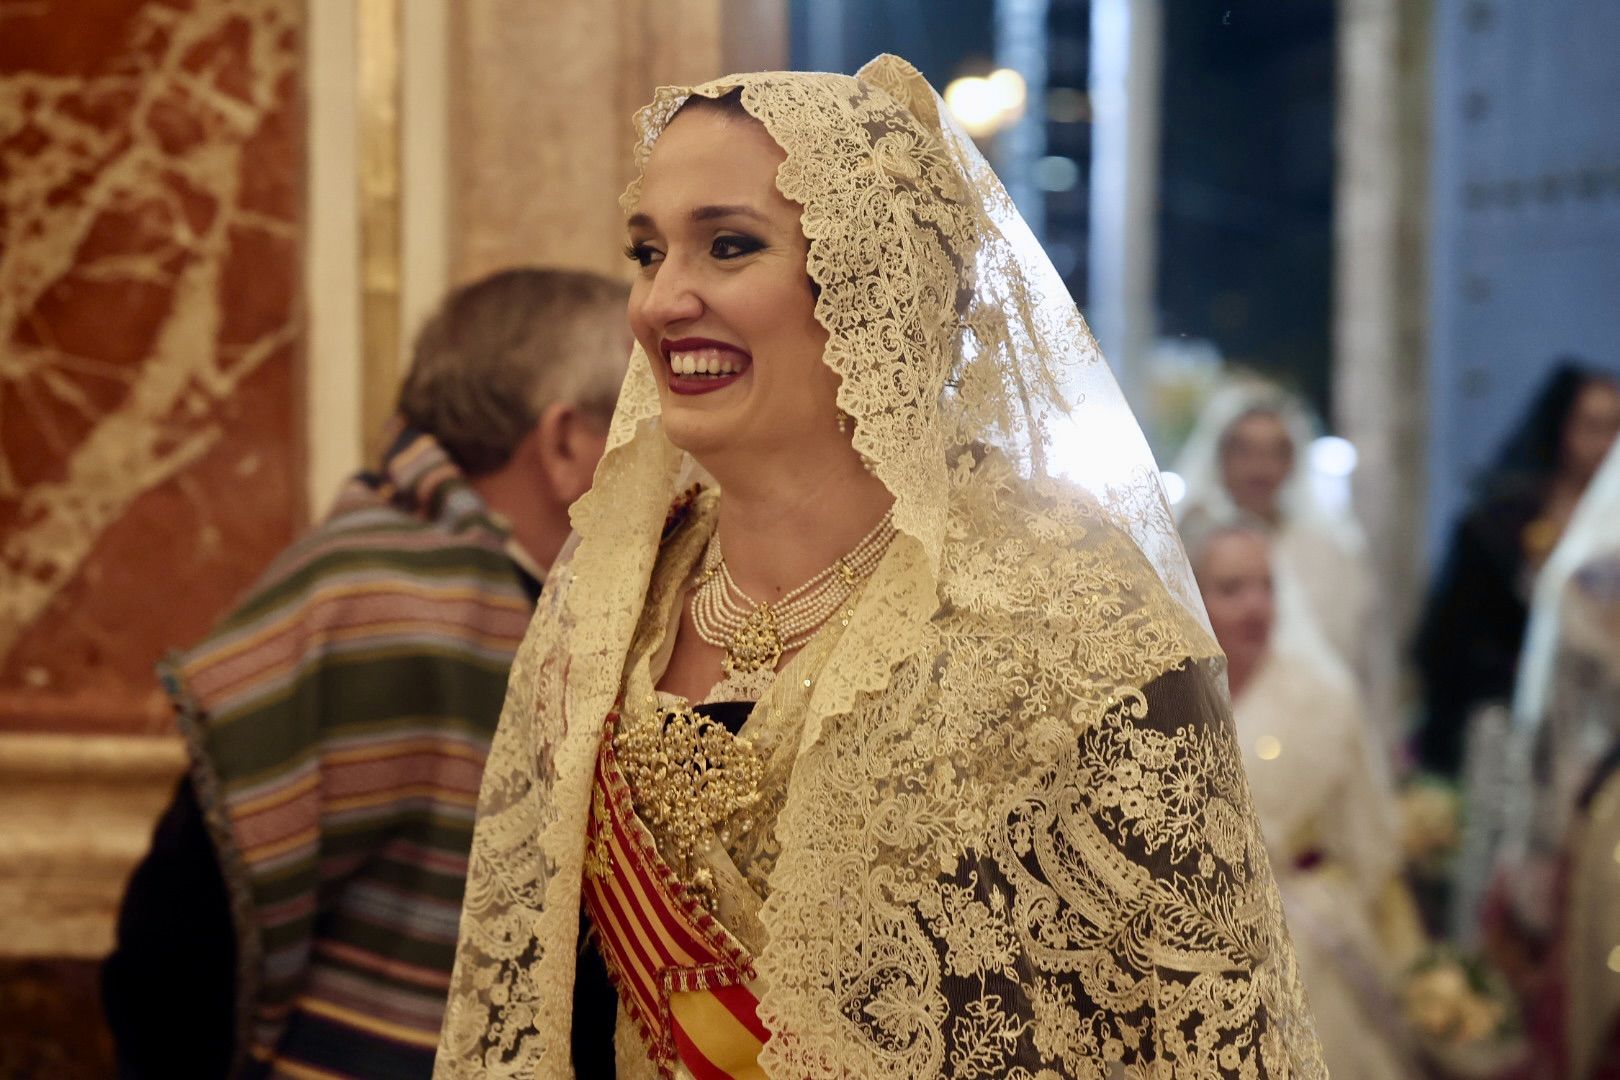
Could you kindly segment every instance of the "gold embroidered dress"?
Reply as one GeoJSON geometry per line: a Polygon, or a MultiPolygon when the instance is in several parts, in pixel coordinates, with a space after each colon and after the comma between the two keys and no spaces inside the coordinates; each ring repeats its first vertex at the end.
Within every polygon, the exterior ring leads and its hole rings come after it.
{"type": "Polygon", "coordinates": [[[686,97],[733,91],[786,152],[777,186],[800,206],[826,348],[857,449],[894,496],[895,540],[848,606],[786,664],[740,730],[758,796],[729,815],[672,830],[655,768],[632,784],[622,733],[667,705],[654,691],[678,603],[715,525],[713,485],[668,523],[665,514],[700,472],[661,432],[653,375],[637,348],[593,491],[575,507],[576,542],[557,566],[515,667],[482,795],[438,1078],[570,1076],[570,1015],[582,902],[588,908],[619,986],[618,1075],[820,1077],[1319,1077],[1324,1075],[1233,735],[1220,667],[1144,441],[1072,301],[981,157],[911,66],[883,56],[854,76],[778,72],[731,76],[697,88],[665,88],[639,116],[641,161],[686,97]],[[752,1055],[723,1061],[691,1055],[681,1039],[734,1050],[753,1035],[752,1055]],[[1069,461],[1047,460],[1060,431],[1069,461]]]}

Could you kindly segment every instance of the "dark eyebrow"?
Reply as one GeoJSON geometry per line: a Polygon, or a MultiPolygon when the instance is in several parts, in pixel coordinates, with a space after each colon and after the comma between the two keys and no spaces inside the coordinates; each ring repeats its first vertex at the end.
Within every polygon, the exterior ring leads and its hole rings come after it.
{"type": "Polygon", "coordinates": [[[742,205],[710,205],[697,208],[691,215],[692,221],[704,221],[727,217],[738,216],[746,217],[763,222],[767,220],[764,215],[750,207],[742,205]]]}
{"type": "MultiPolygon", "coordinates": [[[[700,222],[735,216],[746,217],[763,223],[768,221],[765,215],[747,205],[733,204],[731,205],[710,205],[699,207],[691,212],[690,219],[695,222],[700,222]]],[[[627,219],[625,224],[630,228],[654,228],[653,219],[647,214],[638,212],[627,219]]]]}

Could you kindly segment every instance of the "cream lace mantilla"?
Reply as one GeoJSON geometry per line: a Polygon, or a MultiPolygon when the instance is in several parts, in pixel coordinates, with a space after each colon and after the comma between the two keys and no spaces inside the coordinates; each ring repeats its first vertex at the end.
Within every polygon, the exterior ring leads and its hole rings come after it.
{"type": "MultiPolygon", "coordinates": [[[[895,496],[897,537],[793,715],[777,717],[798,743],[776,817],[757,962],[769,1040],[760,1063],[773,1078],[1323,1076],[1234,740],[1218,664],[1144,443],[1073,304],[970,141],[942,118],[940,101],[908,64],[885,56],[853,76],[763,73],[661,92],[639,116],[641,161],[686,96],[742,90],[742,102],[788,153],[777,183],[800,206],[842,408],[855,418],[856,445],[895,496]],[[1069,481],[1048,479],[1055,429],[1071,415],[1069,481]]],[[[456,967],[437,1077],[566,1077],[582,863],[593,762],[659,562],[663,516],[692,465],[661,433],[650,368],[636,351],[594,491],[575,508],[577,546],[557,569],[518,659],[483,785],[456,967]]]]}

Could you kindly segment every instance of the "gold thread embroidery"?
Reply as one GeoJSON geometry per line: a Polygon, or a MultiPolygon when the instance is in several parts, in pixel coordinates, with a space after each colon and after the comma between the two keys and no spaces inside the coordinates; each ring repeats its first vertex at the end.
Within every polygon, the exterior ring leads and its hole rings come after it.
{"type": "Polygon", "coordinates": [[[713,873],[706,867],[695,865],[695,858],[713,837],[728,844],[736,833],[752,829],[752,822],[742,815],[759,803],[762,762],[752,743],[699,712],[683,700],[666,706],[653,699],[641,710],[622,719],[614,735],[614,750],[630,788],[636,810],[660,841],[662,852],[678,875],[690,884],[711,910],[716,900],[713,873]]]}

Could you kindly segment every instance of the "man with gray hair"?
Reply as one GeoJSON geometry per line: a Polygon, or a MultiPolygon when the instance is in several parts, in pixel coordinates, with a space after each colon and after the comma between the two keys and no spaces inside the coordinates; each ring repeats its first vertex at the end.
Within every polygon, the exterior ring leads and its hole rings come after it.
{"type": "Polygon", "coordinates": [[[500,713],[507,675],[549,567],[569,534],[568,507],[590,484],[631,347],[623,286],[584,272],[514,268],[454,291],[420,332],[383,453],[375,467],[351,478],[326,520],[290,548],[204,642],[161,666],[193,763],[129,887],[120,916],[118,947],[103,968],[103,994],[124,1077],[429,1077],[451,969],[481,769],[500,713]]]}

